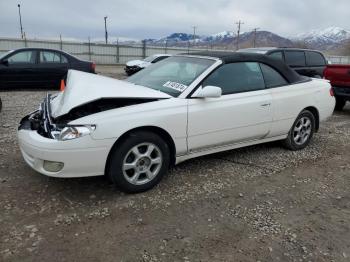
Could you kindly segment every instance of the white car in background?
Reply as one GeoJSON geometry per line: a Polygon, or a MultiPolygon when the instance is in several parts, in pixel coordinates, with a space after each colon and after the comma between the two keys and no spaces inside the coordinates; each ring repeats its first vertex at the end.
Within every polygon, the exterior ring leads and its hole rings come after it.
{"type": "Polygon", "coordinates": [[[306,147],[319,127],[320,123],[332,115],[335,103],[331,86],[327,81],[300,76],[282,62],[263,55],[225,52],[205,52],[186,55],[176,55],[143,70],[124,81],[77,71],[69,71],[66,89],[61,93],[47,96],[38,110],[23,118],[18,129],[19,144],[25,161],[37,171],[45,175],[64,178],[93,176],[106,174],[121,190],[128,192],[140,192],[150,189],[158,183],[171,165],[199,156],[256,144],[279,140],[290,150],[300,150],[306,147]]]}
{"type": "Polygon", "coordinates": [[[151,56],[150,56],[142,60],[134,60],[127,62],[125,67],[124,69],[127,75],[129,76],[141,70],[154,63],[156,63],[162,60],[171,56],[170,54],[156,54],[151,56]]]}

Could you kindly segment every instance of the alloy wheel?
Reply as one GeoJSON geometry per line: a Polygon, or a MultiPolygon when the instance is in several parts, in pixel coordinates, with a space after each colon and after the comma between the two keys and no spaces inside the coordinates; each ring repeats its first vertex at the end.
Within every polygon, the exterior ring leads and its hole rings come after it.
{"type": "Polygon", "coordinates": [[[298,145],[302,145],[307,142],[311,134],[312,130],[312,123],[310,119],[308,117],[304,116],[305,117],[301,117],[295,125],[293,131],[293,138],[294,142],[298,145]]]}
{"type": "Polygon", "coordinates": [[[163,161],[163,157],[161,151],[155,144],[151,143],[142,143],[133,147],[126,155],[124,159],[122,168],[125,179],[130,183],[136,185],[142,185],[147,183],[154,179],[158,174],[161,168],[163,161]]]}

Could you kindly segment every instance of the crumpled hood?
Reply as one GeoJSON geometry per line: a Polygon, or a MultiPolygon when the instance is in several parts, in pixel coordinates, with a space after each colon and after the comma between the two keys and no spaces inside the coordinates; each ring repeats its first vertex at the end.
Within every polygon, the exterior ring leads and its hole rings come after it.
{"type": "Polygon", "coordinates": [[[55,118],[68,113],[71,109],[96,100],[104,98],[148,98],[159,99],[170,98],[171,96],[165,93],[145,87],[119,80],[94,74],[73,70],[68,70],[67,83],[64,91],[58,94],[51,102],[51,115],[55,118]]]}
{"type": "Polygon", "coordinates": [[[150,63],[151,65],[151,63],[143,61],[144,60],[133,60],[126,63],[127,66],[138,66],[143,68],[148,66],[150,63]]]}

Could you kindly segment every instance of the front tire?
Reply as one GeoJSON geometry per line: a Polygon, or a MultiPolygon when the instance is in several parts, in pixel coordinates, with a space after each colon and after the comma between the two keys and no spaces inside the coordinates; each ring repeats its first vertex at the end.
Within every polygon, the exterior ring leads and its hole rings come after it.
{"type": "Polygon", "coordinates": [[[159,183],[162,178],[168,171],[170,160],[170,151],[166,142],[158,135],[154,133],[146,131],[139,131],[132,133],[121,143],[117,145],[112,150],[108,168],[107,171],[109,177],[121,191],[128,193],[136,193],[143,192],[152,188],[159,183]]]}
{"type": "Polygon", "coordinates": [[[310,111],[306,110],[303,110],[299,115],[293,124],[288,134],[288,136],[283,142],[284,146],[289,149],[293,151],[295,151],[303,149],[309,144],[312,138],[315,131],[315,117],[310,111]]]}

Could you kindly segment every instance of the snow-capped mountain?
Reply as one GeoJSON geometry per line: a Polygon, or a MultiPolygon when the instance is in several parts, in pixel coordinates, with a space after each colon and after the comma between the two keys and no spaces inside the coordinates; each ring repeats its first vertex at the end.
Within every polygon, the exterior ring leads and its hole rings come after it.
{"type": "Polygon", "coordinates": [[[255,45],[259,47],[291,47],[293,46],[293,42],[289,39],[283,37],[268,31],[257,31],[256,33],[252,32],[248,32],[244,33],[240,36],[240,44],[239,44],[241,48],[245,48],[252,47],[255,38],[255,45]]]}
{"type": "Polygon", "coordinates": [[[229,31],[222,31],[224,32],[220,32],[215,34],[210,35],[209,38],[215,39],[219,39],[232,38],[236,36],[236,33],[229,31]]]}
{"type": "MultiPolygon", "coordinates": [[[[179,33],[174,33],[162,38],[158,39],[147,39],[147,43],[154,45],[164,45],[166,41],[168,46],[188,46],[189,42],[193,46],[194,42],[197,47],[206,47],[215,45],[217,47],[228,48],[232,49],[236,48],[237,34],[231,31],[225,31],[217,33],[210,35],[196,35],[194,40],[193,34],[179,33]]],[[[240,36],[240,42],[239,46],[242,48],[247,47],[253,47],[254,38],[256,46],[291,46],[294,44],[290,40],[268,31],[257,31],[255,35],[253,32],[242,32],[240,36]]]]}
{"type": "Polygon", "coordinates": [[[343,29],[345,28],[337,27],[330,27],[325,29],[319,30],[313,30],[307,33],[305,33],[301,34],[297,36],[292,40],[301,41],[314,48],[325,49],[329,49],[333,47],[348,39],[350,39],[350,31],[343,29]]]}
{"type": "Polygon", "coordinates": [[[225,39],[233,38],[237,35],[235,33],[228,31],[225,31],[211,35],[195,35],[195,38],[193,34],[181,33],[173,33],[165,37],[158,39],[148,39],[148,41],[158,42],[161,43],[166,41],[169,43],[167,44],[185,42],[191,41],[200,42],[219,41],[225,39]]]}
{"type": "MultiPolygon", "coordinates": [[[[240,48],[253,47],[255,41],[255,46],[260,47],[264,46],[287,47],[298,47],[311,48],[321,50],[335,50],[341,48],[350,42],[350,31],[344,29],[339,27],[330,27],[322,30],[314,30],[310,32],[297,35],[296,37],[286,38],[268,31],[246,32],[242,32],[240,36],[239,45],[240,48]]],[[[224,31],[208,35],[196,35],[179,32],[173,33],[167,36],[157,39],[145,39],[148,45],[164,46],[166,42],[169,47],[173,46],[184,47],[195,45],[198,47],[208,48],[208,46],[219,48],[227,48],[232,49],[236,48],[237,38],[237,33],[230,31],[224,31]]],[[[107,41],[111,44],[140,44],[142,40],[130,38],[110,36],[107,41]]],[[[97,43],[104,43],[104,38],[91,38],[90,42],[97,43]]],[[[78,39],[65,39],[63,40],[78,41],[78,39]]]]}

